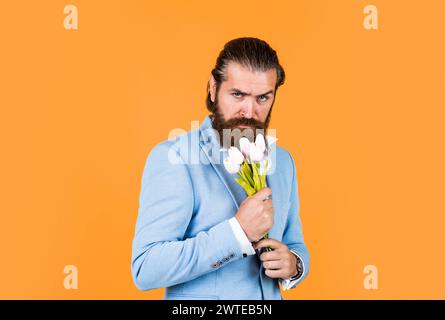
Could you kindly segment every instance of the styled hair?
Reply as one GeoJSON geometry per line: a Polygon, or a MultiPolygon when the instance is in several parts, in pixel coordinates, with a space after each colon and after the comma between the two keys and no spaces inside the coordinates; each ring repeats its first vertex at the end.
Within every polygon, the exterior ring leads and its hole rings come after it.
{"type": "MultiPolygon", "coordinates": [[[[216,94],[218,94],[221,83],[226,80],[226,70],[229,62],[236,62],[245,67],[253,71],[260,71],[264,72],[269,70],[275,68],[277,76],[275,91],[284,83],[285,78],[285,74],[284,70],[280,64],[278,58],[276,51],[270,47],[268,43],[260,39],[251,37],[243,37],[241,38],[234,39],[225,44],[216,61],[215,68],[211,71],[216,83],[216,94]]],[[[215,103],[211,100],[210,93],[210,86],[208,82],[207,87],[207,97],[206,102],[207,108],[210,112],[215,113],[215,103]]]]}

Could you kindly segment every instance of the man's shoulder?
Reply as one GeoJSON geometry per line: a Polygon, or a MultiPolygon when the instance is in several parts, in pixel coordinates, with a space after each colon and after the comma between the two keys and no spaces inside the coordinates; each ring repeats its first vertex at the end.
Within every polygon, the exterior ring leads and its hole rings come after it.
{"type": "Polygon", "coordinates": [[[286,149],[285,148],[280,146],[277,143],[275,146],[276,148],[277,156],[286,157],[291,153],[286,149]]]}
{"type": "Polygon", "coordinates": [[[275,146],[276,158],[278,162],[281,162],[285,165],[292,165],[293,161],[293,159],[291,153],[286,149],[285,148],[278,145],[275,146]]]}
{"type": "Polygon", "coordinates": [[[190,155],[192,153],[199,151],[199,132],[195,129],[168,138],[164,140],[159,142],[152,147],[149,153],[149,157],[153,157],[172,158],[172,157],[176,158],[174,162],[180,161],[182,159],[187,159],[190,155]]]}

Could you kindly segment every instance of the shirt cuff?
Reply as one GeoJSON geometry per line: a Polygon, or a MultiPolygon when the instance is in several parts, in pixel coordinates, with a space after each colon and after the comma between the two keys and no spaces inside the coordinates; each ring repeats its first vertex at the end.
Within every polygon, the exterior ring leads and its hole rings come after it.
{"type": "Polygon", "coordinates": [[[295,254],[298,259],[300,259],[300,260],[302,264],[302,272],[299,278],[292,280],[290,280],[291,278],[282,279],[282,287],[284,291],[292,288],[300,281],[302,280],[302,277],[304,273],[304,262],[301,258],[295,251],[291,250],[290,251],[294,254],[295,254]]]}
{"type": "Polygon", "coordinates": [[[229,222],[233,232],[238,242],[243,253],[243,255],[252,255],[256,254],[256,253],[252,245],[239,223],[235,216],[234,218],[229,219],[229,222]]]}

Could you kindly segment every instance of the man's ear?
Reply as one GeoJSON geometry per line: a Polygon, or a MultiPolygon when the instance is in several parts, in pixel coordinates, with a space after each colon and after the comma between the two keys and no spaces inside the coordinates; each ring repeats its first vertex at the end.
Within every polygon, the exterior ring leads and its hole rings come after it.
{"type": "Polygon", "coordinates": [[[212,102],[215,102],[216,88],[216,82],[212,74],[211,73],[209,80],[209,88],[210,98],[212,102]]]}

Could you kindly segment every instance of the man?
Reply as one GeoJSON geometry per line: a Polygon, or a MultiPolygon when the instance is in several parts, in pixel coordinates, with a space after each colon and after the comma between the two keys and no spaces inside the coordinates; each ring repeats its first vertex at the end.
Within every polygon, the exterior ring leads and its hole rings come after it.
{"type": "Polygon", "coordinates": [[[208,86],[207,107],[211,114],[205,118],[199,129],[190,131],[174,139],[169,139],[155,146],[149,155],[143,172],[139,211],[133,243],[132,262],[132,274],[136,286],[142,290],[166,287],[165,299],[282,299],[279,284],[285,289],[293,288],[304,279],[309,271],[309,254],[303,239],[299,210],[298,189],[294,161],[289,152],[278,146],[270,148],[273,168],[267,176],[267,187],[248,198],[243,190],[234,180],[235,176],[228,173],[222,164],[223,151],[232,145],[237,145],[241,135],[226,135],[227,132],[256,131],[250,137],[252,141],[259,131],[265,132],[268,126],[278,87],[284,83],[285,73],[279,62],[275,51],[264,41],[254,38],[239,38],[228,42],[220,53],[210,77],[208,86]],[[263,238],[268,231],[269,239],[263,238]],[[266,247],[273,248],[268,253],[266,247]]]}

